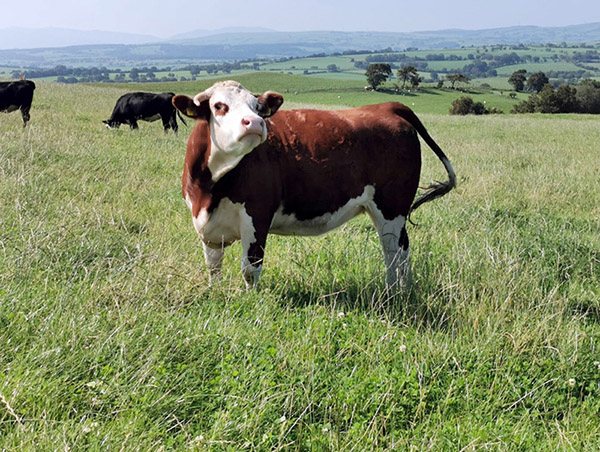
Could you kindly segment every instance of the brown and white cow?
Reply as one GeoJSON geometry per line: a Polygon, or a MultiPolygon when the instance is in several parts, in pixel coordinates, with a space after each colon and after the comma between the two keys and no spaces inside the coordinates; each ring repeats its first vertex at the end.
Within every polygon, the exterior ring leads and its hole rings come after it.
{"type": "Polygon", "coordinates": [[[241,239],[243,251],[242,272],[247,286],[256,286],[261,271],[268,232],[283,235],[316,235],[328,232],[364,212],[370,216],[380,237],[385,261],[387,287],[410,283],[409,241],[405,226],[409,213],[421,204],[443,195],[456,186],[456,178],[450,162],[413,112],[403,104],[390,102],[341,111],[301,110],[277,111],[284,101],[282,95],[269,91],[256,96],[235,81],[218,82],[194,97],[176,96],[172,102],[181,112],[197,121],[188,142],[182,181],[183,196],[192,212],[194,226],[203,243],[206,262],[212,278],[219,276],[225,247],[241,239]],[[418,133],[445,165],[449,180],[431,186],[415,201],[421,167],[420,145],[418,133]]]}

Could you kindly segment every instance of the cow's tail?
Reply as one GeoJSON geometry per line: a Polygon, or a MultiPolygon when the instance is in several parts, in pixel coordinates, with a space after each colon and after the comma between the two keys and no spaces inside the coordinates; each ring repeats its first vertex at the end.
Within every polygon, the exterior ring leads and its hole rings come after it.
{"type": "Polygon", "coordinates": [[[180,113],[178,109],[176,109],[177,114],[179,117],[179,118],[186,127],[187,125],[187,123],[186,122],[180,113]]]}
{"type": "Polygon", "coordinates": [[[416,129],[418,133],[433,151],[443,164],[448,174],[449,179],[444,182],[437,181],[425,188],[426,191],[418,196],[414,201],[409,212],[416,210],[420,205],[443,196],[456,187],[457,184],[455,172],[449,160],[442,150],[429,134],[421,122],[411,109],[403,105],[402,108],[396,109],[396,113],[407,121],[416,129]]]}

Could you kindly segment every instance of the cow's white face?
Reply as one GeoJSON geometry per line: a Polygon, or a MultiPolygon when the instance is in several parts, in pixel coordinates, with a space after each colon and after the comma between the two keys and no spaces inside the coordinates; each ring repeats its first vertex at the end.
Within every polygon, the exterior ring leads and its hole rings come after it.
{"type": "MultiPolygon", "coordinates": [[[[216,147],[215,151],[236,154],[245,154],[267,139],[267,128],[264,120],[258,113],[258,101],[256,97],[240,86],[232,86],[224,85],[215,88],[209,100],[211,115],[210,121],[212,144],[216,147]]],[[[198,106],[198,101],[194,99],[198,106]]]]}
{"type": "Polygon", "coordinates": [[[184,96],[176,96],[174,103],[179,110],[188,116],[198,119],[209,120],[211,144],[208,165],[214,182],[238,164],[243,157],[267,139],[267,126],[264,119],[274,114],[283,102],[283,97],[279,94],[269,91],[259,96],[253,94],[238,83],[233,81],[226,81],[217,83],[205,91],[196,95],[192,100],[184,96]]]}

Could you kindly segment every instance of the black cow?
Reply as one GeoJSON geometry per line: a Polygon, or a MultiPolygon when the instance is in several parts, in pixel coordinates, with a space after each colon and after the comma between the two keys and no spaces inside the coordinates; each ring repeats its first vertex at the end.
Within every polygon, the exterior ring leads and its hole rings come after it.
{"type": "Polygon", "coordinates": [[[17,80],[19,81],[0,82],[0,111],[5,112],[11,112],[20,109],[21,111],[23,122],[25,127],[30,118],[29,112],[31,107],[35,85],[33,81],[27,80],[17,80]]]}
{"type": "MultiPolygon", "coordinates": [[[[166,133],[170,127],[176,134],[178,129],[176,118],[176,110],[171,102],[175,93],[160,93],[160,94],[141,92],[126,93],[118,99],[110,118],[103,121],[108,128],[119,128],[120,124],[129,124],[132,130],[138,129],[137,121],[141,120],[150,122],[161,119],[166,133]]],[[[187,125],[186,123],[180,115],[182,122],[187,125]]]]}

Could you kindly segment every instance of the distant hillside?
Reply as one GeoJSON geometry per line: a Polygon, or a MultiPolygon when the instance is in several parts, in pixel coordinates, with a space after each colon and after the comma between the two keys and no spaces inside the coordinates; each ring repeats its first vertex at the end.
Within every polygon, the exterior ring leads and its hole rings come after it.
{"type": "Polygon", "coordinates": [[[390,47],[396,51],[411,47],[426,49],[455,48],[465,46],[500,44],[537,44],[551,42],[593,42],[600,41],[600,22],[588,24],[562,27],[517,26],[513,27],[479,30],[463,30],[457,29],[403,33],[395,32],[342,32],[322,31],[300,32],[273,32],[231,33],[206,36],[199,39],[189,39],[176,42],[191,45],[226,45],[231,46],[282,45],[320,49],[326,53],[339,52],[351,49],[363,49],[376,50],[390,47]]]}
{"type": "Polygon", "coordinates": [[[404,33],[380,32],[281,32],[269,31],[233,32],[193,37],[207,32],[201,30],[176,36],[173,40],[138,44],[82,45],[66,47],[48,48],[0,50],[0,60],[4,66],[25,66],[48,67],[60,64],[75,66],[113,66],[180,64],[215,61],[225,61],[262,58],[300,57],[316,54],[328,54],[350,50],[380,50],[385,49],[402,50],[408,48],[431,49],[454,48],[498,44],[536,44],[553,42],[586,43],[600,42],[600,22],[566,27],[543,27],[525,26],[480,30],[447,30],[404,33]]]}
{"type": "Polygon", "coordinates": [[[64,47],[74,45],[119,44],[140,44],[162,40],[155,36],[93,30],[86,31],[60,28],[44,28],[36,29],[12,27],[10,28],[0,29],[0,49],[27,49],[45,47],[64,47]]]}
{"type": "Polygon", "coordinates": [[[231,27],[215,30],[207,30],[201,29],[175,35],[168,38],[168,42],[175,42],[206,37],[207,36],[224,34],[233,33],[245,33],[268,32],[274,32],[274,30],[262,27],[231,27]]]}

